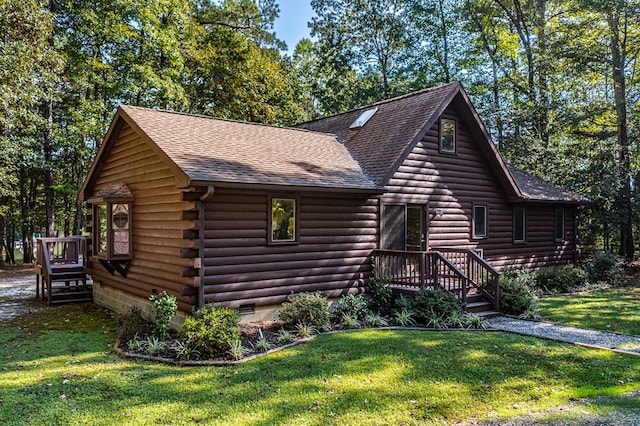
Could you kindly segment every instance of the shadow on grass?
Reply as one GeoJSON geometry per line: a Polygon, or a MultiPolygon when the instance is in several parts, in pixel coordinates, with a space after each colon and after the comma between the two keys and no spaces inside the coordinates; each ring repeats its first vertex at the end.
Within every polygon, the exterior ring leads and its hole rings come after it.
{"type": "MultiPolygon", "coordinates": [[[[86,422],[93,424],[194,424],[373,424],[388,423],[427,424],[442,420],[448,422],[465,421],[475,416],[501,415],[511,416],[541,409],[584,394],[609,395],[614,398],[640,384],[640,362],[635,358],[501,333],[477,332],[362,331],[319,336],[311,342],[242,365],[229,367],[179,367],[120,359],[107,351],[115,336],[103,328],[107,324],[115,330],[115,319],[93,312],[99,325],[91,323],[85,332],[74,328],[40,330],[30,335],[27,328],[0,333],[0,359],[4,368],[0,372],[0,424],[50,424],[86,422]]],[[[50,321],[50,326],[67,327],[64,316],[62,321],[50,321]]]]}

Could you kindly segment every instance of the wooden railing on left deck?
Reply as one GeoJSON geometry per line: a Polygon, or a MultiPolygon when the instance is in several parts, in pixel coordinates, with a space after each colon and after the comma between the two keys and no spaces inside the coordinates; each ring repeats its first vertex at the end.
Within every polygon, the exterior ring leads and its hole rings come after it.
{"type": "Polygon", "coordinates": [[[36,262],[35,272],[37,276],[36,291],[36,298],[40,295],[41,288],[43,297],[46,290],[49,303],[51,303],[51,286],[53,275],[57,269],[64,268],[84,268],[87,259],[86,250],[86,239],[81,236],[73,236],[69,237],[59,238],[50,237],[37,239],[36,262]]]}

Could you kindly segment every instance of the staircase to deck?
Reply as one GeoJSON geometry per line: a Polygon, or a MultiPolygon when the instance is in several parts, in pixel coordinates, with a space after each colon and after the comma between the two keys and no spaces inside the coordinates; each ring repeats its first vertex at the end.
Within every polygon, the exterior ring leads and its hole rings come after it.
{"type": "Polygon", "coordinates": [[[49,305],[90,302],[92,301],[92,286],[85,271],[85,240],[81,237],[67,237],[65,238],[41,238],[37,240],[36,273],[36,297],[46,300],[49,305]]]}
{"type": "Polygon", "coordinates": [[[479,254],[472,250],[452,249],[442,249],[438,251],[421,252],[386,250],[379,250],[374,253],[375,269],[378,276],[388,278],[393,291],[402,294],[412,294],[423,288],[440,289],[451,293],[456,297],[466,311],[479,316],[489,317],[499,315],[499,290],[498,281],[500,273],[485,261],[479,254]]]}

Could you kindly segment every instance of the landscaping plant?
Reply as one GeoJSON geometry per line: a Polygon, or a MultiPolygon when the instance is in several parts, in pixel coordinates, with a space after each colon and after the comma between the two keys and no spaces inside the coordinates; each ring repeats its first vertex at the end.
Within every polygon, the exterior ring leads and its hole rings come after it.
{"type": "Polygon", "coordinates": [[[283,304],[278,314],[279,318],[284,322],[287,328],[294,329],[300,324],[311,326],[317,329],[323,329],[330,324],[330,315],[328,311],[328,301],[326,297],[317,292],[315,293],[302,293],[292,298],[283,304]]]}
{"type": "Polygon", "coordinates": [[[153,302],[153,307],[152,314],[155,322],[154,333],[156,336],[162,339],[166,339],[169,335],[171,321],[177,310],[177,304],[175,296],[169,296],[165,290],[160,293],[155,293],[150,296],[149,300],[153,302]]]}
{"type": "Polygon", "coordinates": [[[334,306],[332,314],[334,319],[338,322],[343,322],[344,317],[349,317],[358,321],[362,320],[368,312],[368,299],[362,294],[349,294],[338,299],[334,306]]]}
{"type": "Polygon", "coordinates": [[[525,279],[521,279],[518,272],[511,270],[507,270],[501,276],[499,280],[500,292],[500,311],[505,314],[514,315],[520,315],[526,312],[530,312],[534,311],[535,301],[534,295],[526,280],[527,276],[525,272],[525,279]]]}
{"type": "Polygon", "coordinates": [[[420,290],[416,295],[413,301],[412,308],[413,316],[416,321],[421,324],[431,326],[435,328],[441,328],[446,324],[449,317],[463,312],[462,307],[455,297],[449,293],[441,290],[425,289],[420,290]]]}
{"type": "Polygon", "coordinates": [[[369,280],[368,306],[371,311],[383,316],[387,316],[391,313],[393,302],[392,291],[390,285],[390,280],[387,278],[374,276],[369,280]]]}
{"type": "Polygon", "coordinates": [[[211,307],[203,307],[191,316],[186,318],[181,328],[179,333],[189,353],[202,358],[214,358],[224,356],[230,349],[230,342],[234,342],[240,339],[241,334],[238,324],[240,318],[237,310],[221,307],[209,306],[211,307]]]}

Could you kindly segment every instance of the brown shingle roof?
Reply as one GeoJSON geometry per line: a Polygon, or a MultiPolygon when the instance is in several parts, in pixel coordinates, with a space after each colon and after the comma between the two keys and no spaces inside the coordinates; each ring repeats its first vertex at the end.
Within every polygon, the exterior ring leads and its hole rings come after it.
{"type": "Polygon", "coordinates": [[[509,172],[511,173],[523,196],[526,200],[537,201],[560,202],[584,204],[589,202],[588,198],[553,184],[511,165],[508,165],[509,172]]]}
{"type": "Polygon", "coordinates": [[[359,165],[335,136],[298,129],[285,128],[199,116],[122,105],[121,110],[128,122],[133,123],[185,173],[191,182],[218,182],[351,189],[376,189],[375,185],[363,172],[359,165]]]}
{"type": "Polygon", "coordinates": [[[456,82],[437,87],[423,90],[336,115],[300,124],[297,127],[320,132],[336,134],[377,185],[384,186],[386,179],[402,159],[408,149],[427,127],[431,126],[444,109],[461,88],[460,84],[456,82]],[[379,109],[362,128],[349,131],[349,126],[365,111],[375,107],[379,109]]]}

